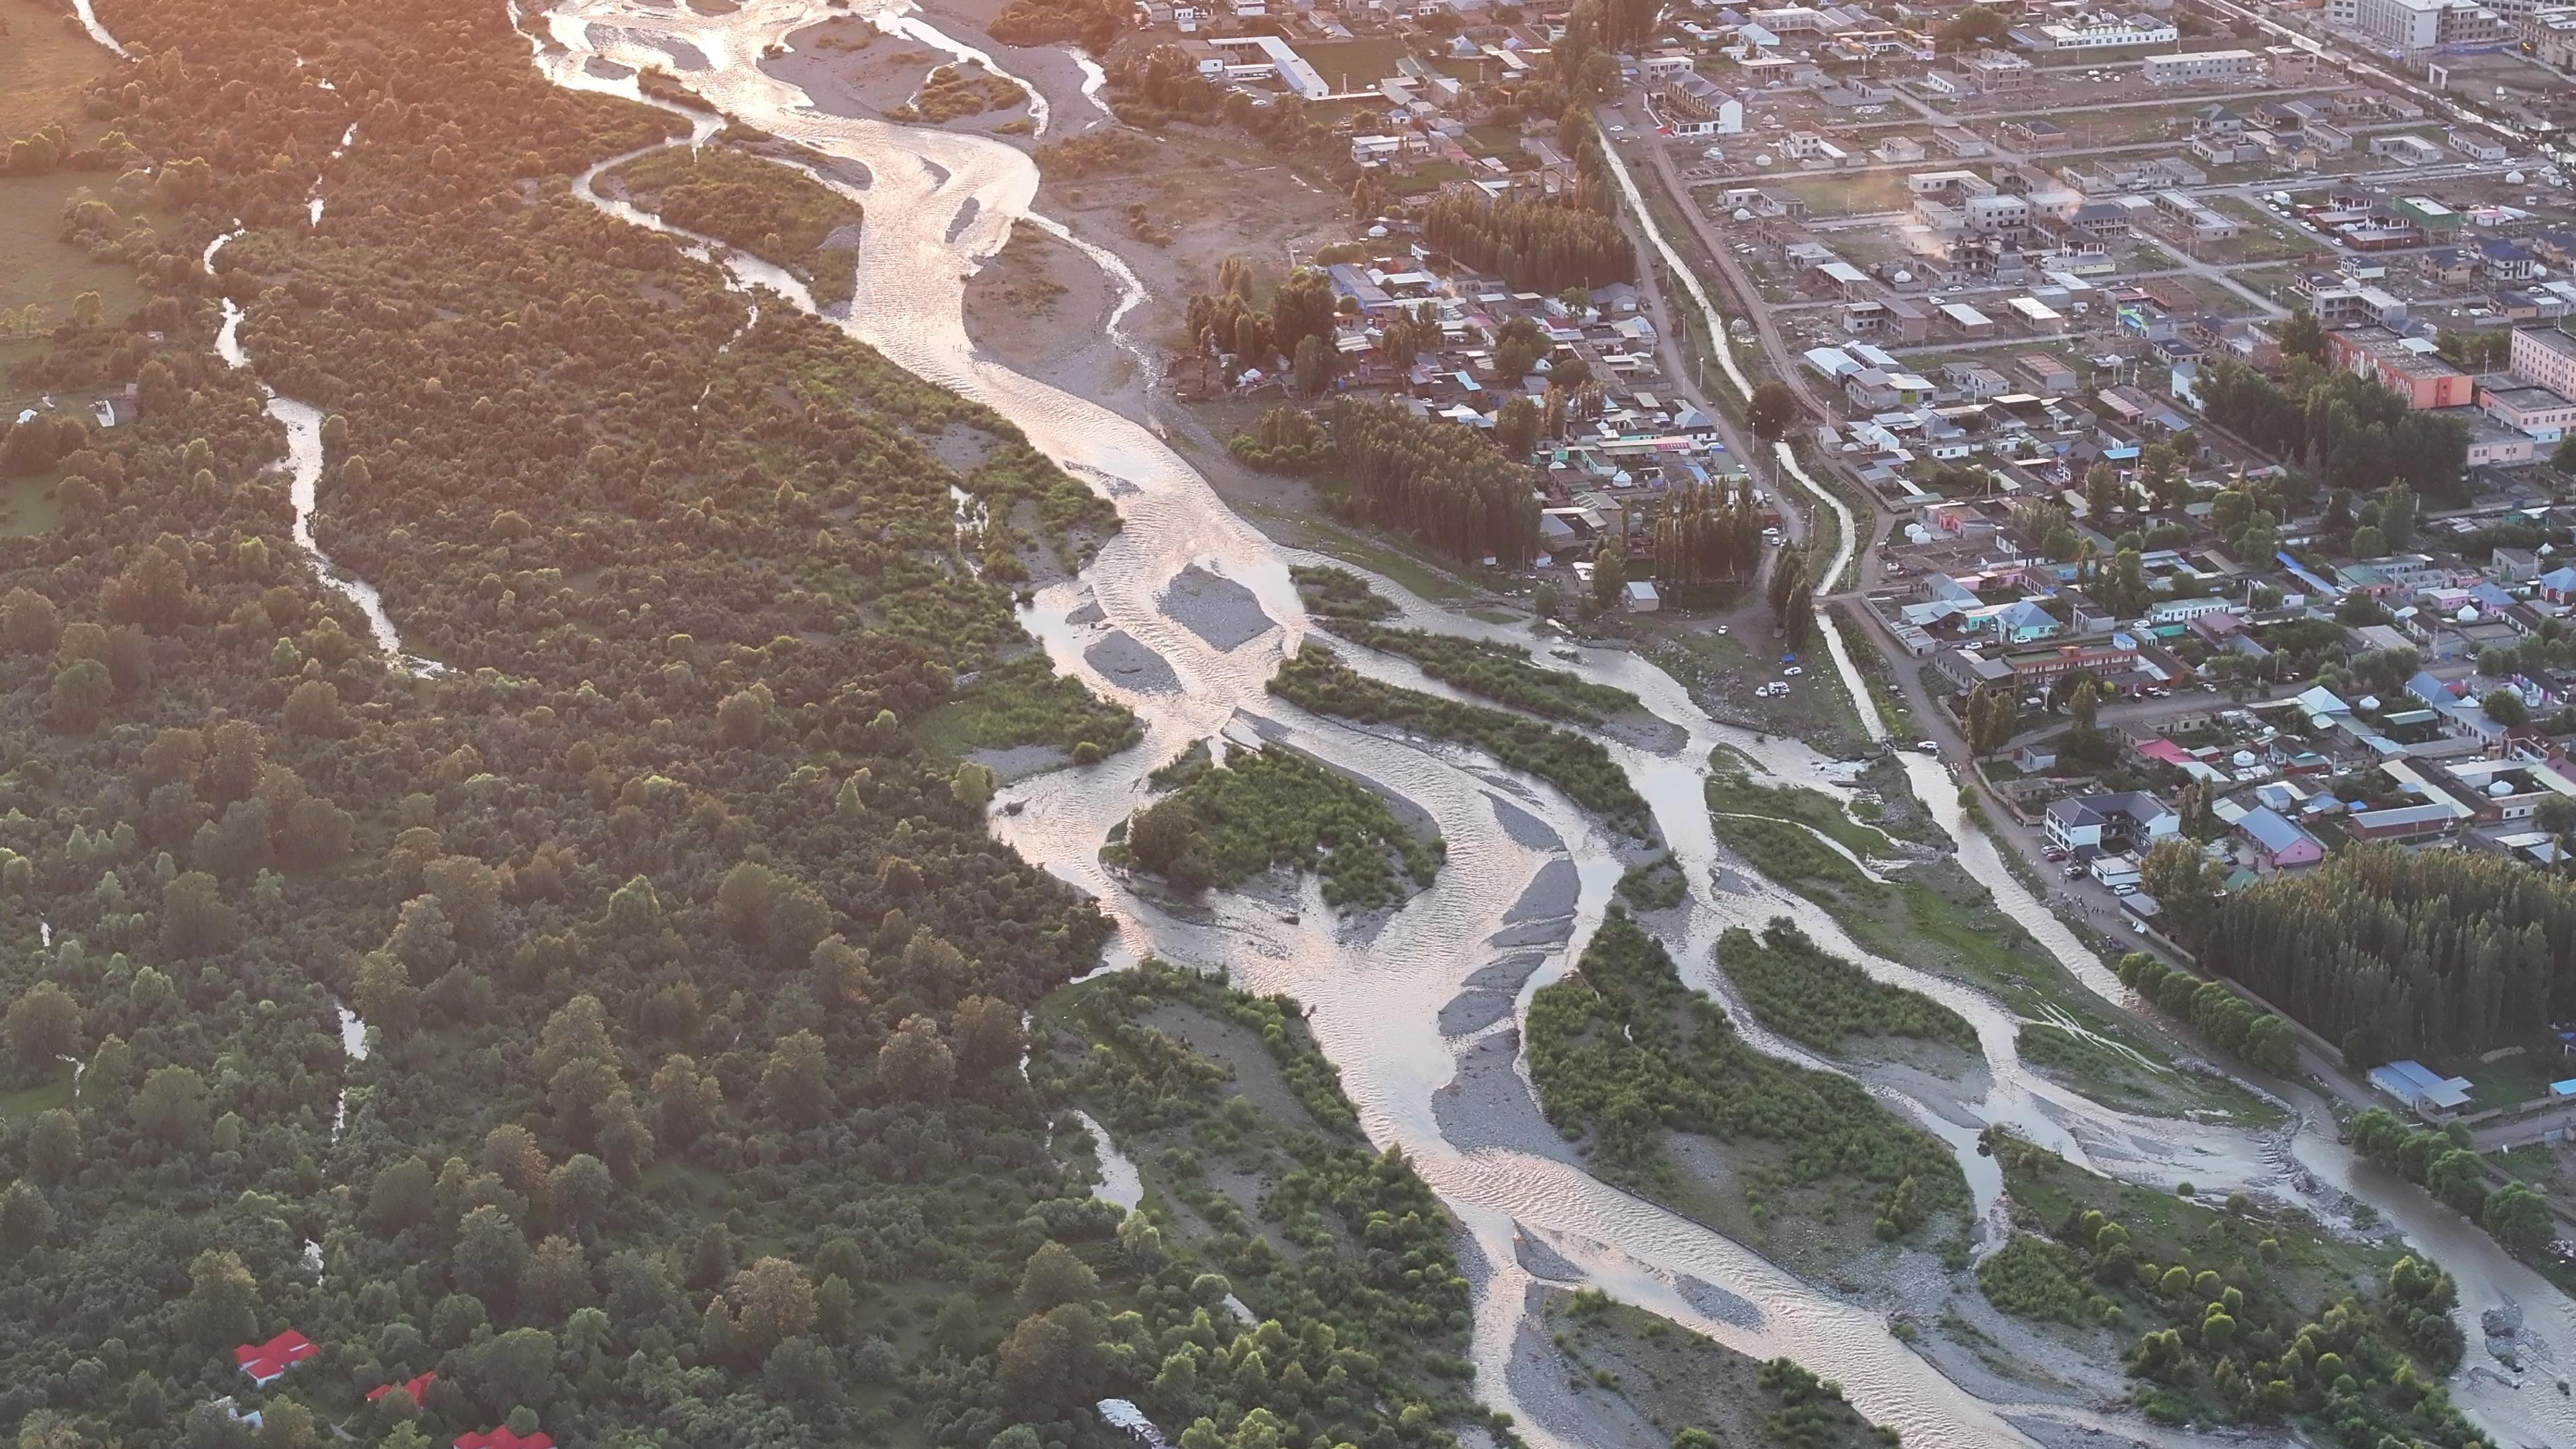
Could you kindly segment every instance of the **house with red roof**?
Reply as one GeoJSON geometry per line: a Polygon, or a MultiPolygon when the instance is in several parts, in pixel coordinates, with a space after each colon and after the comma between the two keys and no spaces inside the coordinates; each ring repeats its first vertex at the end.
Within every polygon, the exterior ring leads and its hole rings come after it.
{"type": "Polygon", "coordinates": [[[554,1449],[555,1441],[542,1431],[523,1436],[515,1433],[505,1425],[487,1431],[462,1435],[453,1441],[454,1449],[554,1449]]]}
{"type": "Polygon", "coordinates": [[[236,1364],[251,1380],[254,1385],[263,1387],[282,1377],[287,1370],[313,1356],[318,1350],[312,1342],[300,1333],[290,1329],[282,1332],[265,1343],[239,1345],[235,1351],[236,1364]]]}
{"type": "Polygon", "coordinates": [[[368,1402],[373,1403],[382,1399],[389,1393],[400,1392],[408,1396],[415,1407],[423,1406],[428,1388],[437,1378],[436,1372],[426,1372],[400,1385],[388,1383],[371,1390],[365,1397],[368,1402]]]}

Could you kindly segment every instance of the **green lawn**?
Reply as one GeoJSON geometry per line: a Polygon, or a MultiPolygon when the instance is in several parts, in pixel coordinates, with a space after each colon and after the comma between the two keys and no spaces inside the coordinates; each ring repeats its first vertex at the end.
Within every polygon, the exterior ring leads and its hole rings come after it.
{"type": "Polygon", "coordinates": [[[1373,87],[1376,82],[1399,75],[1398,63],[1408,52],[1404,41],[1390,37],[1368,37],[1333,43],[1296,46],[1297,53],[1309,62],[1336,93],[1373,87]]]}
{"type": "Polygon", "coordinates": [[[0,1093],[0,1121],[22,1125],[38,1114],[51,1108],[67,1106],[72,1101],[75,1067],[65,1062],[55,1076],[36,1086],[0,1093]]]}
{"type": "Polygon", "coordinates": [[[52,493],[57,477],[50,472],[42,477],[0,481],[0,537],[20,537],[51,531],[60,520],[60,507],[52,493]]]}
{"type": "Polygon", "coordinates": [[[2535,1046],[2518,1055],[2484,1063],[2473,1060],[2449,1064],[2452,1070],[2472,1083],[2472,1110],[2510,1106],[2547,1096],[2551,1082],[2576,1076],[2576,1063],[2556,1054],[2554,1041],[2547,1048],[2535,1046]]]}
{"type": "MultiPolygon", "coordinates": [[[[140,303],[140,292],[132,268],[112,262],[93,261],[85,251],[58,238],[57,231],[66,201],[84,187],[106,200],[115,178],[110,174],[58,172],[47,176],[0,178],[0,260],[0,312],[37,305],[45,329],[70,320],[75,299],[83,292],[98,291],[111,321],[122,319],[140,303]]],[[[132,215],[131,207],[119,205],[119,213],[132,215]]],[[[147,219],[157,219],[156,213],[146,210],[147,219]]]]}

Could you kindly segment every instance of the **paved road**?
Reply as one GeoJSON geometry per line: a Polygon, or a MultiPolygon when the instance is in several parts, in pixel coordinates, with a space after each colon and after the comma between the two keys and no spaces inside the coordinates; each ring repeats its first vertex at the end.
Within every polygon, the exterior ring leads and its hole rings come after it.
{"type": "Polygon", "coordinates": [[[1832,421],[1836,410],[1811,383],[1798,364],[1802,351],[1791,346],[1779,331],[1761,293],[1732,249],[1691,199],[1689,185],[1683,181],[1667,146],[1650,134],[1643,139],[1652,168],[1706,254],[1712,259],[1725,283],[1738,299],[1741,316],[1750,317],[1762,347],[1773,361],[1775,371],[1818,421],[1832,421]]]}

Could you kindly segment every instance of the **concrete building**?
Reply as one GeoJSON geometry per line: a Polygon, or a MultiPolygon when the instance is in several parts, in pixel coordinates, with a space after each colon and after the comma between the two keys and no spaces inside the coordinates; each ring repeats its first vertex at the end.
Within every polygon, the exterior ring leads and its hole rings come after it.
{"type": "Polygon", "coordinates": [[[2503,18],[2475,0],[2356,0],[2352,27],[2378,46],[2408,52],[2500,42],[2509,34],[2503,18]]]}
{"type": "Polygon", "coordinates": [[[2482,390],[2479,403],[2489,416],[2541,443],[2556,443],[2576,428],[2576,404],[2552,390],[2535,387],[2482,390]]]}
{"type": "Polygon", "coordinates": [[[2544,388],[2563,398],[2576,397],[2576,338],[2552,329],[2528,328],[2514,331],[2507,368],[2515,379],[2531,387],[2544,388]]]}
{"type": "Polygon", "coordinates": [[[1981,233],[2011,232],[2026,229],[2031,222],[2030,207],[2027,197],[1999,194],[1969,198],[1962,210],[1964,221],[1970,231],[1981,233]]]}
{"type": "Polygon", "coordinates": [[[1738,134],[1744,130],[1744,108],[1741,99],[1693,72],[1685,71],[1673,75],[1667,84],[1653,95],[1654,103],[1676,135],[1738,134]]]}
{"type": "Polygon", "coordinates": [[[2050,803],[2045,814],[2045,831],[2052,844],[2073,854],[2102,851],[2106,841],[2127,838],[2134,846],[2146,846],[2178,835],[2182,823],[2179,813],[2149,792],[2133,791],[2116,793],[2066,797],[2050,803]]]}
{"type": "Polygon", "coordinates": [[[2328,359],[2339,368],[2376,381],[2405,399],[2410,409],[2419,410],[2470,405],[2474,400],[2474,379],[2434,353],[2428,339],[2402,338],[2383,327],[2328,332],[2328,359]]]}
{"type": "Polygon", "coordinates": [[[2253,78],[2262,72],[2262,56],[2252,51],[2231,49],[2146,56],[2143,76],[2151,85],[2193,84],[2253,78]]]}
{"type": "Polygon", "coordinates": [[[1320,100],[1332,94],[1331,87],[1314,67],[1300,56],[1287,42],[1274,35],[1213,38],[1206,43],[1218,47],[1249,47],[1259,50],[1264,61],[1288,91],[1310,101],[1320,100]]]}
{"type": "Polygon", "coordinates": [[[2059,51],[2119,48],[2172,44],[2180,38],[2177,26],[2144,14],[2129,18],[2083,13],[2070,22],[2044,24],[2035,29],[2036,48],[2059,51]]]}

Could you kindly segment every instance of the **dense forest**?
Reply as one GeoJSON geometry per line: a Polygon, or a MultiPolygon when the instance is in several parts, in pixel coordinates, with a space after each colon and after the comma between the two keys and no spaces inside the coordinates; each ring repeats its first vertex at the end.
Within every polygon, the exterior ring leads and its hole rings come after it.
{"type": "Polygon", "coordinates": [[[2313,871],[2275,876],[2222,900],[2202,951],[2204,964],[2243,983],[2292,1017],[2342,1046],[2348,1062],[2362,1067],[2413,1054],[2475,1053],[2528,1042],[2538,1029],[2576,1009],[2576,883],[2497,856],[2359,846],[2337,852],[2313,871]]]}
{"type": "MultiPolygon", "coordinates": [[[[1095,753],[1133,734],[1125,715],[1036,667],[994,563],[995,529],[1099,530],[1111,515],[995,417],[770,299],[757,319],[715,268],[570,196],[572,175],[674,132],[664,113],[544,83],[503,6],[350,8],[317,0],[100,0],[104,19],[141,59],[107,73],[75,123],[133,145],[165,221],[104,231],[141,288],[132,311],[66,327],[10,384],[80,396],[134,381],[139,416],[107,433],[41,416],[2,445],[42,454],[65,512],[58,530],[0,541],[2,954],[8,1094],[0,1097],[0,1420],[52,1443],[250,1444],[218,1400],[265,1415],[259,1444],[428,1443],[509,1421],[576,1445],[1097,1444],[1083,1403],[1149,1385],[1201,1331],[1206,1284],[1106,1262],[1119,1225],[1057,1161],[1050,1112],[1018,1070],[1024,1010],[1097,959],[1103,920],[984,828],[993,775],[961,755],[1009,739],[1095,753]],[[341,564],[380,585],[408,648],[445,666],[423,678],[377,652],[357,611],[302,560],[261,381],[324,411],[318,527],[341,564]],[[235,1349],[293,1329],[319,1350],[264,1390],[235,1370],[235,1349]],[[246,306],[247,372],[213,356],[218,290],[246,306]],[[304,198],[353,121],[317,227],[304,198]],[[979,499],[995,522],[961,533],[949,488],[979,499]],[[335,999],[364,1017],[364,1057],[344,1052],[335,999]],[[209,279],[199,253],[242,223],[209,279]],[[419,1397],[366,1391],[432,1373],[419,1397]]],[[[1294,1332],[1216,1325],[1233,1377],[1157,1403],[1216,1415],[1223,1444],[1258,1440],[1254,1410],[1373,1447],[1435,1439],[1396,1382],[1462,1326],[1440,1217],[1404,1164],[1348,1148],[1303,1189],[1390,1255],[1363,1277],[1229,1263],[1238,1295],[1294,1332]]]]}
{"type": "Polygon", "coordinates": [[[1506,568],[1526,567],[1537,553],[1540,483],[1536,470],[1500,454],[1491,440],[1465,425],[1424,421],[1394,402],[1345,398],[1337,400],[1323,415],[1333,454],[1321,490],[1328,508],[1416,540],[1439,553],[1472,565],[1489,559],[1506,568]]]}
{"type": "Polygon", "coordinates": [[[1545,1113],[1559,1128],[1584,1134],[1586,1156],[1606,1180],[1669,1193],[1681,1174],[1665,1147],[1673,1132],[1699,1133],[1722,1140],[1748,1138],[1766,1148],[1765,1165],[1744,1174],[1742,1190],[1759,1220],[1772,1210],[1805,1211],[1838,1195],[1870,1206],[1877,1235],[1892,1239],[1916,1232],[1935,1212],[1967,1206],[1967,1184],[1943,1144],[1888,1112],[1857,1082],[1768,1057],[1741,1041],[1722,1008],[1684,984],[1662,944],[1615,906],[1584,951],[1575,974],[1536,992],[1529,1013],[1529,1065],[1545,1113]]]}

